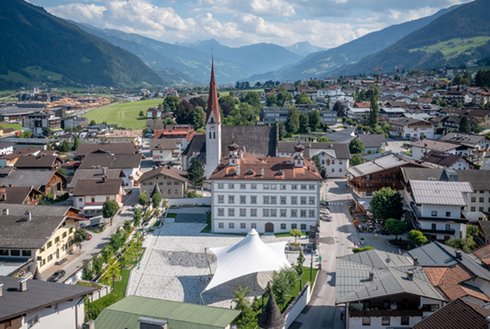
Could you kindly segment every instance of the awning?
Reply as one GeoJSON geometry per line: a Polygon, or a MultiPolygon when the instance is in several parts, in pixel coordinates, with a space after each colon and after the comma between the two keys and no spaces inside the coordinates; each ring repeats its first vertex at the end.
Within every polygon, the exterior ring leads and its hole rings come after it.
{"type": "Polygon", "coordinates": [[[221,284],[246,275],[261,272],[278,271],[285,267],[291,267],[285,253],[286,241],[267,244],[264,243],[255,229],[252,229],[243,240],[234,245],[228,247],[210,248],[209,250],[213,252],[217,258],[217,269],[212,279],[204,291],[207,291],[221,284]]]}

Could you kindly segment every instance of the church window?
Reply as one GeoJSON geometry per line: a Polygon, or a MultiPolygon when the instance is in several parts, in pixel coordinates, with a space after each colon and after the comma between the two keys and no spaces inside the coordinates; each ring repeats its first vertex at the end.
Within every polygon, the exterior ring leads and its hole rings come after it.
{"type": "Polygon", "coordinates": [[[209,139],[212,139],[212,134],[213,133],[209,132],[209,139]]]}
{"type": "Polygon", "coordinates": [[[217,133],[213,132],[213,139],[216,139],[216,134],[217,133]]]}

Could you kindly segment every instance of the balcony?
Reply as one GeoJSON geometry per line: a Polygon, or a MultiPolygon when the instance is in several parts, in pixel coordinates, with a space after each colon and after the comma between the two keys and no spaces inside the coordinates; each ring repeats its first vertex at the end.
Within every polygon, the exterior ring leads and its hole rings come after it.
{"type": "Polygon", "coordinates": [[[418,316],[423,317],[423,309],[400,309],[396,310],[386,309],[366,309],[364,310],[349,310],[349,317],[384,317],[382,316],[390,317],[396,317],[407,316],[414,317],[418,316]]]}

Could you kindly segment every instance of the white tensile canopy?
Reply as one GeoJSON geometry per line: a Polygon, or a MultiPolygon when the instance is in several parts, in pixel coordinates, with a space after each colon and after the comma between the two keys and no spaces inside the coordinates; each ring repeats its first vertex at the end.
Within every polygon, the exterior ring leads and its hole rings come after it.
{"type": "Polygon", "coordinates": [[[217,257],[217,268],[212,279],[204,291],[207,291],[219,285],[245,275],[259,272],[278,271],[282,268],[291,266],[284,252],[287,242],[285,241],[266,244],[262,241],[256,230],[252,229],[243,240],[232,246],[226,247],[209,248],[217,257]]]}

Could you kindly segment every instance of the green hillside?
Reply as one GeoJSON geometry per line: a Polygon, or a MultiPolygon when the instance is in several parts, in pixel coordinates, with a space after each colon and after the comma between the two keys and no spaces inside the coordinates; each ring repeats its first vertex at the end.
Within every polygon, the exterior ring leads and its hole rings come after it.
{"type": "Polygon", "coordinates": [[[431,54],[439,52],[447,59],[455,58],[459,55],[466,53],[470,53],[474,51],[478,48],[484,46],[490,39],[490,37],[486,36],[477,36],[479,37],[467,38],[456,38],[442,42],[437,43],[429,46],[425,46],[420,48],[410,49],[409,52],[422,51],[431,54]]]}
{"type": "Polygon", "coordinates": [[[45,83],[51,86],[85,86],[89,85],[123,87],[132,87],[149,84],[161,84],[159,76],[148,67],[136,56],[99,38],[81,30],[76,26],[64,20],[47,13],[44,9],[21,0],[0,1],[0,45],[0,89],[16,88],[22,86],[28,87],[45,83]]]}

